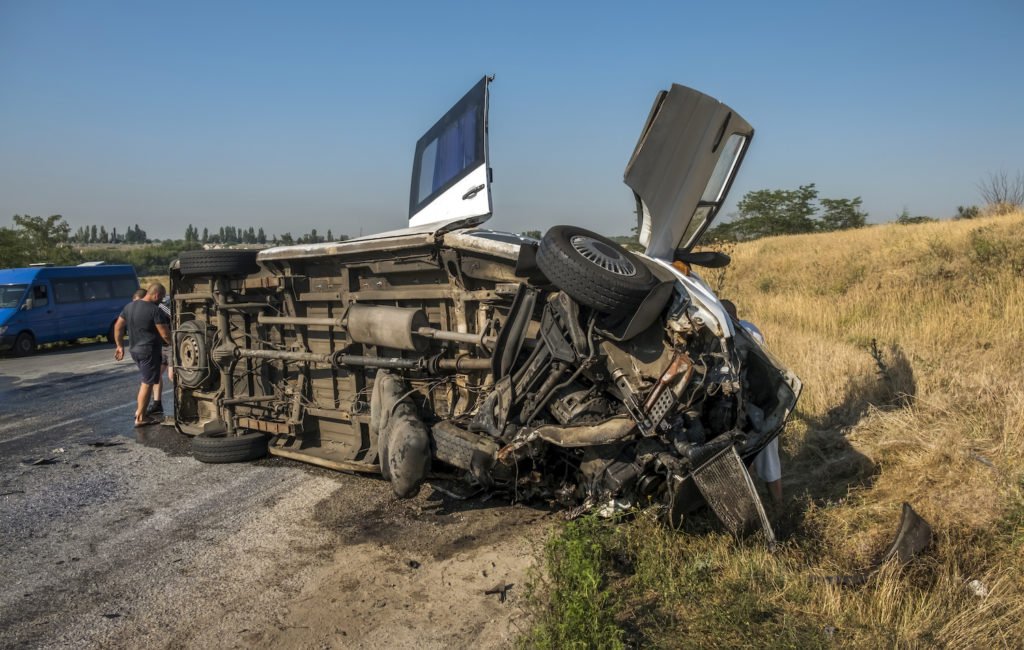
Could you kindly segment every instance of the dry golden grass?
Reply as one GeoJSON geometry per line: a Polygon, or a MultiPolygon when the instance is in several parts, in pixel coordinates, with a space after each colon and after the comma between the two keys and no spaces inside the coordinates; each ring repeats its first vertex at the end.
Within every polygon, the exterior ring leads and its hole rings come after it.
{"type": "Polygon", "coordinates": [[[1024,647],[1024,238],[1024,212],[1004,216],[906,226],[884,225],[846,232],[770,238],[734,246],[732,266],[707,278],[738,305],[741,317],[759,324],[771,352],[804,380],[804,395],[782,441],[786,503],[780,515],[789,539],[773,554],[752,541],[737,543],[722,535],[674,533],[639,520],[608,537],[605,588],[618,598],[607,609],[638,644],[672,647],[715,646],[1024,647]],[[842,587],[822,578],[851,574],[869,566],[891,540],[904,500],[934,526],[935,544],[908,567],[886,566],[862,585],[842,587]],[[988,593],[979,597],[967,584],[978,579],[988,593]]]}

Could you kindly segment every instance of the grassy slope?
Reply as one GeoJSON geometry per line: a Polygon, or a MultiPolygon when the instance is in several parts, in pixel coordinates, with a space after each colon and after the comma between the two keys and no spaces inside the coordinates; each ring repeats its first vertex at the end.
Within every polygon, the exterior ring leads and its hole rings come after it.
{"type": "Polygon", "coordinates": [[[731,267],[707,279],[765,332],[769,349],[804,380],[805,392],[782,442],[786,504],[776,515],[788,540],[773,554],[751,540],[737,543],[722,534],[699,532],[699,521],[684,532],[667,531],[643,517],[620,527],[590,520],[562,527],[546,545],[544,569],[535,584],[535,625],[525,645],[546,647],[639,645],[672,646],[887,646],[1018,647],[1024,644],[1024,226],[1024,213],[1001,217],[906,226],[888,225],[846,232],[765,239],[734,247],[731,267]],[[936,544],[908,568],[886,567],[861,587],[838,587],[821,577],[849,574],[870,564],[891,538],[905,500],[934,525],[936,544]],[[979,579],[989,594],[979,598],[965,584],[979,579]],[[870,353],[873,339],[885,373],[870,353]]]}

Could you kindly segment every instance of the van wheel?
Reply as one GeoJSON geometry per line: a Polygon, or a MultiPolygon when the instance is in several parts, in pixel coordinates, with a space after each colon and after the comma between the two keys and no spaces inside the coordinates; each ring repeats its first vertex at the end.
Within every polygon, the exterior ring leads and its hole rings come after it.
{"type": "Polygon", "coordinates": [[[579,303],[602,313],[617,316],[635,310],[647,296],[655,284],[654,276],[643,262],[617,243],[590,231],[572,226],[561,225],[550,228],[541,240],[536,256],[536,263],[549,281],[579,303]]]}
{"type": "Polygon", "coordinates": [[[36,344],[33,335],[28,332],[21,332],[16,339],[13,348],[13,354],[16,356],[27,356],[33,354],[36,350],[36,344]]]}
{"type": "Polygon", "coordinates": [[[198,250],[182,252],[179,257],[180,271],[183,276],[242,275],[252,274],[259,270],[256,260],[257,251],[223,249],[221,250],[198,250]]]}
{"type": "Polygon", "coordinates": [[[266,434],[256,432],[232,436],[226,435],[213,436],[201,434],[192,439],[192,452],[195,459],[204,463],[234,463],[255,460],[266,456],[268,452],[268,444],[266,434]]]}

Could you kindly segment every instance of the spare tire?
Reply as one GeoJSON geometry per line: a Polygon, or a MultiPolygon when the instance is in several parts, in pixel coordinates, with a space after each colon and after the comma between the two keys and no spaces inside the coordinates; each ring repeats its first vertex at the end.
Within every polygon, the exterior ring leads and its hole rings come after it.
{"type": "Polygon", "coordinates": [[[241,275],[251,274],[258,271],[259,267],[256,261],[257,251],[247,250],[219,249],[221,250],[195,250],[182,252],[179,257],[180,271],[183,276],[241,275]]]}
{"type": "Polygon", "coordinates": [[[194,389],[200,387],[214,376],[216,368],[209,363],[209,353],[210,343],[208,339],[206,330],[197,320],[191,320],[183,323],[176,330],[173,337],[176,381],[186,388],[194,389]]]}
{"type": "Polygon", "coordinates": [[[212,436],[204,434],[197,435],[192,441],[192,452],[195,459],[204,463],[229,463],[244,462],[262,458],[268,454],[268,444],[266,435],[259,432],[253,432],[234,436],[226,435],[212,436]]]}
{"type": "Polygon", "coordinates": [[[536,256],[536,263],[548,280],[580,304],[609,315],[623,315],[636,309],[656,284],[654,276],[643,262],[620,245],[603,236],[575,226],[560,225],[550,228],[541,240],[536,256]]]}

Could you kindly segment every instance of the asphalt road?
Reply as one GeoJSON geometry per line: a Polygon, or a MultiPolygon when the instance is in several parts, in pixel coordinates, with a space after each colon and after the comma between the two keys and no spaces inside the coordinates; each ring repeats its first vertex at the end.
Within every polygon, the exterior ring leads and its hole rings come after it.
{"type": "Polygon", "coordinates": [[[347,475],[275,458],[242,465],[204,465],[191,458],[188,438],[165,426],[133,428],[134,397],[138,386],[133,364],[113,362],[111,345],[96,344],[46,352],[27,358],[0,358],[0,621],[0,647],[202,647],[501,647],[510,641],[511,605],[481,594],[498,578],[522,581],[545,514],[526,508],[451,500],[427,486],[416,500],[397,502],[380,480],[347,475]]]}

